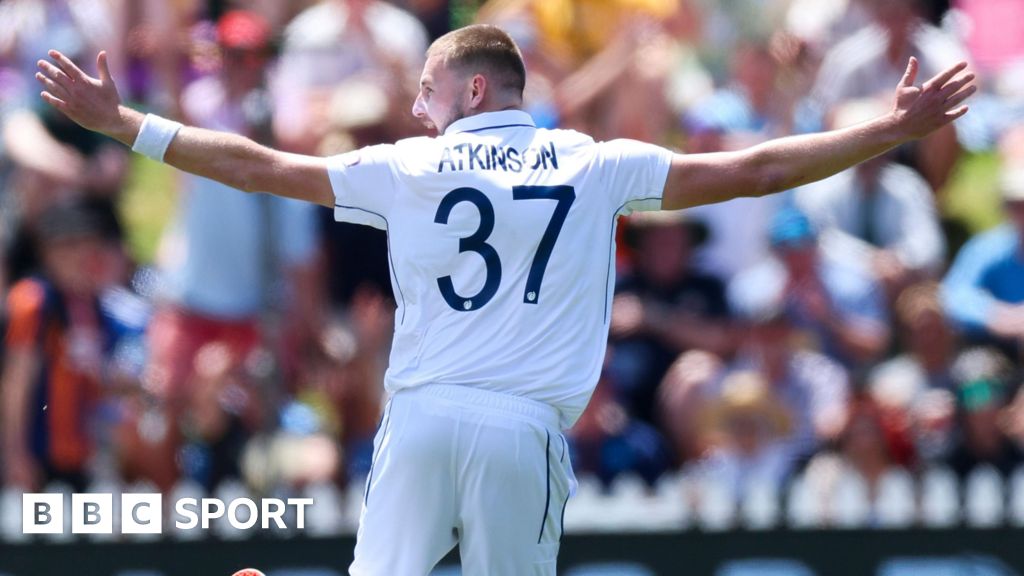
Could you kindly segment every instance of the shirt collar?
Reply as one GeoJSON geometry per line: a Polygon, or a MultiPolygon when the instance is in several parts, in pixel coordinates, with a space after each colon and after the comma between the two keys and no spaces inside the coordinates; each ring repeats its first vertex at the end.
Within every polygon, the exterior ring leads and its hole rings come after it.
{"type": "Polygon", "coordinates": [[[535,127],[535,123],[529,114],[521,110],[505,110],[501,111],[487,112],[477,114],[460,119],[454,122],[447,127],[444,134],[449,135],[460,133],[484,131],[483,130],[517,126],[535,127]]]}

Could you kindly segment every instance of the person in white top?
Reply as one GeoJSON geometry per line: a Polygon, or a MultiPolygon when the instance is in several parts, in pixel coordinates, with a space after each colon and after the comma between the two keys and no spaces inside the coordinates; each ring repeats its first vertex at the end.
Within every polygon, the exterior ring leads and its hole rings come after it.
{"type": "Polygon", "coordinates": [[[379,430],[359,528],[351,574],[424,574],[458,542],[465,574],[554,574],[564,506],[574,483],[562,431],[576,421],[595,385],[607,338],[616,216],[633,210],[674,209],[785,190],[820,179],[943,126],[966,112],[963,102],[975,90],[962,62],[919,86],[914,84],[918,62],[912,59],[897,89],[892,111],[876,119],[844,130],[774,140],[743,151],[681,156],[649,144],[623,140],[600,143],[573,131],[537,129],[521,108],[526,74],[518,48],[507,34],[493,26],[477,25],[458,29],[430,46],[412,113],[438,130],[438,138],[415,138],[326,159],[279,152],[235,135],[188,127],[122,106],[102,52],[97,59],[99,78],[92,78],[56,50],[39,63],[43,99],[77,122],[179,168],[249,191],[262,191],[334,207],[336,218],[386,228],[389,237],[392,278],[398,302],[393,350],[385,385],[390,395],[379,430]]]}

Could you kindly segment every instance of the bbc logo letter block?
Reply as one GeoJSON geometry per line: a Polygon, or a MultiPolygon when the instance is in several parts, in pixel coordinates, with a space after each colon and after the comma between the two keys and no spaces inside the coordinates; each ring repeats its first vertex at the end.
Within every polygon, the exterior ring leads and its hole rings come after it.
{"type": "MultiPolygon", "coordinates": [[[[72,494],[70,508],[65,510],[64,496],[60,494],[27,493],[23,495],[23,533],[28,534],[64,534],[66,517],[70,516],[71,534],[113,534],[115,509],[113,495],[108,493],[72,494]]],[[[160,534],[162,530],[162,498],[160,494],[123,494],[120,498],[120,532],[124,534],[160,534]]]]}

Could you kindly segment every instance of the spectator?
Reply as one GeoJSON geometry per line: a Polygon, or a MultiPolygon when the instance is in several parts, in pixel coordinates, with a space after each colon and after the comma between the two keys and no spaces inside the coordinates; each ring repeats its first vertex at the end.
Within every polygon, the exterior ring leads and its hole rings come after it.
{"type": "Polygon", "coordinates": [[[480,19],[511,28],[517,40],[522,39],[528,69],[541,71],[540,78],[532,77],[526,95],[536,109],[537,95],[544,95],[541,116],[554,126],[583,126],[598,139],[625,137],[647,140],[659,140],[668,125],[668,108],[665,96],[666,81],[675,57],[673,50],[676,34],[692,38],[696,17],[689,0],[654,0],[649,2],[574,0],[530,0],[510,3],[496,0],[481,8],[480,19]]]}
{"type": "Polygon", "coordinates": [[[1024,453],[1024,386],[1018,383],[1017,390],[1013,396],[1012,400],[1005,410],[1000,419],[1003,429],[1014,444],[1018,452],[1024,453]]]}
{"type": "MultiPolygon", "coordinates": [[[[243,449],[253,430],[257,430],[267,416],[262,413],[265,406],[257,392],[275,398],[272,391],[258,389],[256,379],[239,362],[229,344],[213,340],[199,348],[191,362],[188,411],[184,414],[175,414],[172,407],[172,424],[180,426],[182,434],[180,450],[174,455],[182,476],[196,482],[211,491],[222,481],[241,476],[240,462],[243,449]]],[[[178,440],[175,430],[170,434],[171,440],[178,440]]]]}
{"type": "MultiPolygon", "coordinates": [[[[894,300],[900,291],[915,280],[930,278],[939,273],[944,257],[944,242],[931,189],[919,174],[912,169],[894,162],[891,157],[883,155],[797,191],[796,202],[806,212],[822,233],[833,233],[838,236],[850,260],[867,262],[870,269],[894,300]]],[[[844,104],[832,120],[836,128],[855,124],[877,111],[884,112],[884,103],[871,101],[857,101],[844,104]]]]}
{"type": "Polygon", "coordinates": [[[394,315],[387,299],[372,290],[364,289],[356,294],[346,317],[330,322],[322,332],[316,353],[304,363],[303,385],[296,394],[297,398],[321,409],[323,419],[331,425],[323,427],[334,434],[340,444],[345,459],[345,479],[359,482],[369,471],[372,463],[373,441],[385,400],[383,385],[391,325],[394,315]]]}
{"type": "Polygon", "coordinates": [[[1011,398],[1011,384],[1014,373],[1012,364],[996,350],[984,348],[971,348],[960,354],[954,363],[953,372],[956,385],[957,412],[959,428],[959,437],[949,459],[950,467],[964,479],[977,467],[984,464],[992,466],[1007,477],[1024,461],[1024,454],[1011,440],[1002,415],[1007,412],[1011,398]]]}
{"type": "Polygon", "coordinates": [[[6,357],[0,388],[2,400],[4,483],[29,491],[37,490],[51,481],[63,481],[80,492],[87,484],[87,466],[93,453],[92,418],[105,368],[106,351],[111,339],[110,323],[101,313],[99,297],[103,277],[102,226],[96,214],[76,205],[51,208],[44,213],[37,229],[43,265],[40,275],[22,279],[11,288],[7,303],[10,320],[5,339],[6,357]]]}
{"type": "Polygon", "coordinates": [[[875,368],[867,375],[868,393],[881,409],[900,413],[911,420],[912,431],[917,453],[922,460],[933,462],[946,458],[952,445],[952,435],[954,431],[954,410],[952,365],[956,355],[957,340],[945,317],[940,300],[938,283],[925,282],[906,288],[896,302],[895,309],[902,347],[905,352],[886,361],[875,368]]]}
{"type": "Polygon", "coordinates": [[[1005,212],[1008,220],[1005,224],[974,237],[959,252],[943,283],[943,300],[948,316],[973,340],[996,341],[1013,354],[1019,354],[1024,340],[1024,168],[1004,168],[1000,184],[1005,212]]]}
{"type": "MultiPolygon", "coordinates": [[[[427,33],[423,25],[410,12],[382,0],[319,0],[298,14],[284,30],[280,60],[271,80],[274,97],[273,131],[278,143],[282,148],[309,154],[339,154],[353,148],[391,141],[419,133],[422,128],[408,112],[409,102],[413,101],[427,45],[427,33]]],[[[334,223],[329,212],[320,212],[319,225],[323,231],[328,291],[331,304],[346,307],[358,291],[367,286],[374,287],[390,297],[390,273],[387,268],[387,241],[384,232],[359,225],[334,223]],[[358,259],[347,247],[361,245],[358,259]]]]}
{"type": "Polygon", "coordinates": [[[791,325],[804,332],[812,347],[842,362],[846,367],[860,370],[880,358],[888,345],[890,334],[884,298],[873,280],[858,267],[838,259],[818,246],[817,233],[807,216],[794,207],[785,207],[776,214],[771,225],[770,240],[776,255],[737,275],[730,284],[731,299],[741,301],[765,297],[779,301],[791,325]]]}
{"type": "MultiPolygon", "coordinates": [[[[0,60],[17,68],[24,78],[30,79],[35,70],[35,64],[41,54],[45,54],[48,49],[56,48],[70,55],[92,55],[101,47],[111,51],[111,68],[117,70],[117,59],[123,53],[118,47],[122,39],[116,26],[118,12],[112,8],[113,2],[85,2],[77,0],[9,0],[0,5],[0,19],[4,24],[0,29],[0,60]]],[[[26,82],[23,104],[37,91],[26,82]]]]}
{"type": "Polygon", "coordinates": [[[668,367],[681,352],[697,347],[721,354],[728,352],[731,345],[724,286],[719,280],[692,270],[690,262],[693,251],[706,236],[706,230],[682,212],[655,212],[630,217],[626,240],[633,250],[635,261],[631,271],[618,282],[611,317],[609,379],[617,395],[632,415],[652,423],[655,392],[668,367]]]}
{"type": "MultiPolygon", "coordinates": [[[[164,280],[159,308],[150,330],[152,360],[146,383],[152,393],[168,401],[172,422],[186,409],[188,399],[197,392],[190,388],[198,352],[215,341],[227,346],[235,366],[271,334],[260,334],[260,315],[267,309],[274,291],[288,293],[289,310],[284,316],[283,328],[289,337],[284,350],[295,350],[316,331],[317,299],[313,285],[315,256],[314,208],[299,202],[249,194],[197,176],[183,175],[178,211],[160,250],[164,280]]],[[[254,13],[234,11],[226,13],[218,23],[217,34],[224,61],[219,74],[201,78],[184,89],[181,108],[193,125],[240,132],[264,141],[269,135],[270,117],[263,76],[268,57],[269,27],[254,13]]],[[[167,486],[174,473],[166,470],[153,473],[167,486]]],[[[286,374],[292,358],[284,356],[286,374]]],[[[171,433],[168,450],[177,444],[171,433]]]]}
{"type": "MultiPolygon", "coordinates": [[[[729,288],[731,306],[745,324],[747,329],[736,358],[727,368],[727,374],[738,371],[755,371],[764,375],[775,394],[793,417],[793,430],[786,440],[786,454],[791,461],[797,462],[807,459],[819,449],[836,439],[846,423],[850,388],[847,372],[831,358],[814,351],[803,348],[798,330],[790,316],[786,314],[786,304],[780,291],[761,284],[736,284],[735,280],[729,288]]],[[[718,383],[712,394],[719,394],[722,386],[718,383]]]]}
{"type": "Polygon", "coordinates": [[[530,112],[539,126],[550,127],[558,127],[563,120],[560,116],[557,92],[562,81],[572,72],[571,63],[566,57],[547,49],[547,44],[540,36],[537,19],[529,1],[508,2],[503,0],[493,0],[483,4],[475,15],[476,22],[496,25],[507,31],[515,40],[521,51],[525,65],[530,73],[524,92],[524,109],[530,112]]]}
{"type": "Polygon", "coordinates": [[[924,282],[907,288],[900,296],[895,305],[895,311],[900,331],[902,348],[907,352],[890,359],[873,370],[868,380],[873,389],[892,389],[884,383],[894,380],[902,381],[907,388],[882,395],[889,397],[898,396],[909,400],[918,392],[929,389],[953,390],[954,386],[950,370],[957,346],[956,338],[946,320],[940,299],[940,289],[938,283],[924,282]]]}
{"type": "Polygon", "coordinates": [[[817,60],[835,45],[872,22],[866,2],[856,1],[850,2],[846,1],[794,0],[786,7],[785,26],[787,32],[804,44],[807,49],[817,60]]]}
{"type": "Polygon", "coordinates": [[[779,77],[783,71],[783,64],[779,62],[767,42],[746,42],[737,48],[732,58],[730,82],[706,99],[698,102],[684,117],[684,122],[690,129],[699,131],[705,127],[720,126],[728,134],[723,145],[728,149],[738,149],[793,132],[792,111],[797,95],[788,87],[779,85],[779,77]]]}
{"type": "Polygon", "coordinates": [[[427,47],[427,36],[424,27],[413,15],[383,0],[320,0],[296,16],[285,29],[279,66],[272,82],[274,89],[274,131],[280,145],[297,152],[315,153],[331,126],[333,112],[346,113],[331,105],[335,94],[345,90],[344,82],[360,78],[377,84],[387,97],[384,132],[379,138],[389,141],[415,132],[416,127],[406,110],[414,95],[409,89],[418,85],[417,75],[427,47]]]}
{"type": "Polygon", "coordinates": [[[575,472],[595,475],[607,488],[618,475],[635,474],[652,487],[657,479],[670,468],[672,461],[670,449],[662,434],[650,424],[634,417],[617,397],[606,377],[601,376],[587,408],[570,432],[570,452],[575,472]]]}
{"type": "MultiPolygon", "coordinates": [[[[733,53],[731,67],[734,74],[731,82],[708,97],[699,101],[683,115],[683,125],[688,137],[687,146],[689,152],[698,153],[736,150],[791,132],[793,125],[794,89],[789,86],[782,87],[779,78],[786,73],[788,67],[779,62],[766,43],[749,42],[733,53]]],[[[767,231],[772,218],[784,201],[780,195],[754,198],[737,198],[727,202],[697,207],[691,212],[706,223],[711,232],[709,241],[699,250],[696,258],[700,268],[727,280],[770,254],[767,231]],[[741,220],[734,216],[738,213],[745,215],[741,220]]]]}
{"type": "Polygon", "coordinates": [[[893,418],[868,399],[859,399],[852,404],[849,418],[838,440],[838,454],[824,452],[818,455],[808,464],[805,481],[813,491],[825,498],[827,516],[836,524],[850,522],[859,516],[869,525],[876,525],[880,519],[880,489],[885,478],[889,477],[912,464],[914,456],[912,446],[906,434],[906,423],[893,418]],[[867,504],[867,510],[851,509],[850,504],[867,504]]]}
{"type": "MultiPolygon", "coordinates": [[[[921,0],[862,0],[873,22],[833,47],[825,56],[814,91],[817,104],[826,115],[833,115],[842,101],[888,95],[890,87],[897,84],[904,70],[904,64],[910,55],[915,55],[920,63],[920,74],[925,78],[940,71],[946,62],[967,60],[966,51],[953,36],[929,23],[922,17],[921,0]]],[[[950,126],[933,134],[910,149],[904,150],[911,164],[918,168],[933,190],[940,190],[945,183],[960,152],[955,128],[950,126]]]]}
{"type": "Polygon", "coordinates": [[[784,441],[791,434],[792,416],[760,373],[737,371],[726,376],[721,385],[721,394],[707,415],[707,423],[714,447],[701,466],[701,473],[706,481],[725,487],[734,501],[741,503],[755,485],[777,494],[793,470],[794,463],[784,441]]]}
{"type": "Polygon", "coordinates": [[[904,70],[904,65],[909,55],[915,55],[921,63],[920,75],[924,78],[939,72],[950,61],[966,60],[966,52],[956,39],[946,32],[930,24],[922,17],[921,0],[859,0],[872,20],[869,24],[840,42],[825,55],[815,91],[825,111],[835,112],[837,105],[846,100],[875,97],[897,84],[904,70]]]}
{"type": "Polygon", "coordinates": [[[59,0],[13,0],[0,6],[0,70],[8,69],[14,74],[4,79],[0,104],[3,153],[11,162],[14,169],[8,180],[6,193],[12,196],[3,203],[14,212],[3,217],[10,234],[3,245],[7,269],[2,275],[11,283],[34,272],[40,264],[38,255],[33,252],[32,228],[36,219],[49,207],[87,197],[101,205],[110,218],[115,218],[114,198],[119,194],[127,166],[127,150],[114,141],[83,129],[66,118],[40,105],[31,81],[37,60],[48,48],[57,47],[72,55],[94,54],[100,46],[117,53],[119,39],[111,23],[116,20],[114,10],[105,2],[86,2],[59,0]]]}
{"type": "Polygon", "coordinates": [[[674,451],[676,468],[704,458],[709,449],[707,436],[701,428],[701,416],[713,401],[712,394],[715,380],[722,374],[722,360],[713,354],[700,350],[691,350],[680,356],[669,368],[659,387],[657,402],[658,421],[674,451]]]}
{"type": "Polygon", "coordinates": [[[50,207],[87,198],[111,220],[118,219],[113,203],[120,192],[127,167],[127,151],[114,141],[87,131],[48,111],[20,108],[13,111],[3,122],[4,147],[14,167],[8,191],[13,212],[10,216],[11,235],[6,246],[7,277],[13,282],[34,272],[40,264],[39,255],[34,252],[35,243],[32,237],[32,229],[37,218],[50,207]]]}

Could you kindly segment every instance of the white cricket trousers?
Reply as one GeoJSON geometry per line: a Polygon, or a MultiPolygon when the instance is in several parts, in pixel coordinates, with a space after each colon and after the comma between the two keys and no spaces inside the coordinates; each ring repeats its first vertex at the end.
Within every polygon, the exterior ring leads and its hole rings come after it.
{"type": "Polygon", "coordinates": [[[575,484],[565,439],[559,430],[558,411],[543,403],[499,393],[452,385],[427,385],[395,392],[388,402],[374,443],[375,455],[367,480],[351,576],[425,576],[458,542],[464,576],[507,576],[554,575],[565,506],[575,484]]]}

